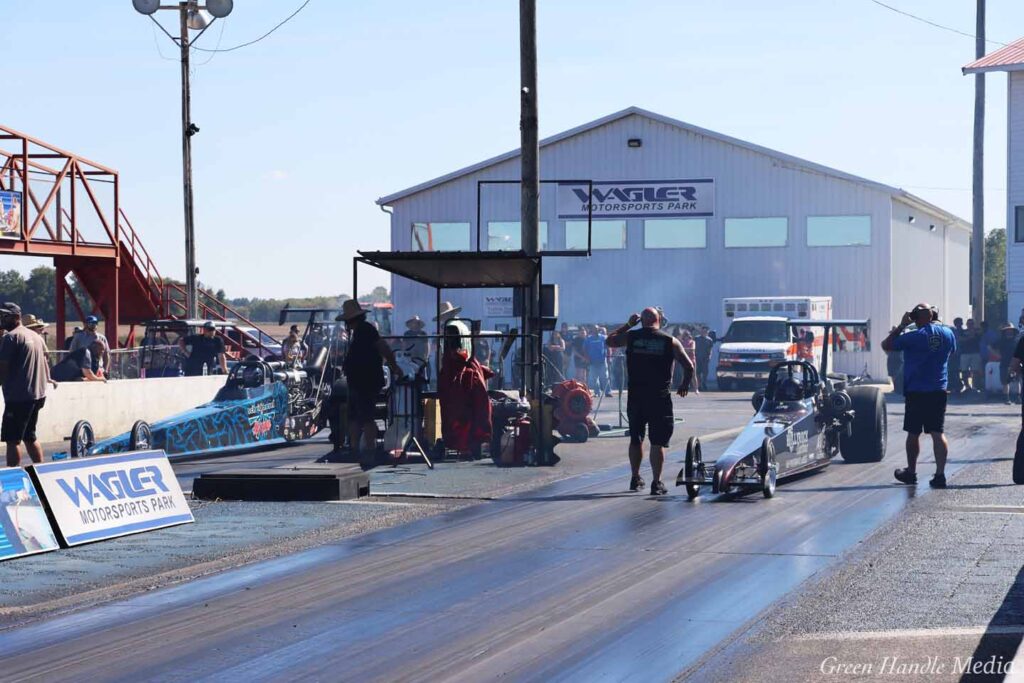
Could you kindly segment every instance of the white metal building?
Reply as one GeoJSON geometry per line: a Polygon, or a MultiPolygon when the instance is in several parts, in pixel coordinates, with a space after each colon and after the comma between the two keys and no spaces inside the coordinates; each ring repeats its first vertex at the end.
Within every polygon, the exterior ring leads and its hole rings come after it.
{"type": "Polygon", "coordinates": [[[967,65],[963,70],[965,74],[1001,71],[1008,72],[1007,179],[1007,214],[1006,218],[1007,234],[1006,281],[1008,293],[1008,319],[1014,323],[1024,307],[1024,38],[967,65]]]}
{"type": "MultiPolygon", "coordinates": [[[[632,107],[541,141],[541,181],[576,181],[541,185],[541,249],[555,251],[586,249],[587,199],[592,187],[592,257],[545,257],[542,279],[560,286],[560,320],[571,324],[620,321],[646,305],[661,305],[672,322],[705,322],[722,333],[722,298],[740,296],[831,295],[835,317],[869,318],[876,341],[909,307],[922,300],[939,306],[944,319],[967,315],[970,225],[963,220],[906,192],[637,108],[632,107]]],[[[519,185],[477,181],[516,181],[521,173],[518,149],[377,200],[379,205],[391,208],[391,250],[477,250],[479,229],[481,249],[519,249],[519,185]]],[[[509,291],[459,290],[443,294],[490,327],[513,324],[509,291]]],[[[433,289],[397,277],[391,284],[398,322],[416,313],[428,319],[435,305],[433,289]]],[[[866,363],[873,376],[885,376],[885,357],[876,342],[870,355],[836,360],[849,371],[860,371],[866,363]]]]}

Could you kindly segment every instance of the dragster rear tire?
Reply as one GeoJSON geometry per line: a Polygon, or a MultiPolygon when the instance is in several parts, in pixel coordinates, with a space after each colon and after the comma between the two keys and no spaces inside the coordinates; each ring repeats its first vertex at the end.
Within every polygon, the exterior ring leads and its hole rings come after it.
{"type": "Polygon", "coordinates": [[[94,431],[90,423],[86,420],[79,420],[74,426],[71,433],[70,442],[69,454],[71,458],[81,458],[89,455],[89,450],[94,446],[95,442],[94,431]]]}
{"type": "Polygon", "coordinates": [[[855,463],[879,462],[885,457],[887,442],[887,409],[883,393],[877,387],[863,386],[856,386],[846,389],[851,399],[854,417],[848,437],[845,433],[840,435],[840,452],[845,462],[855,463]]]}
{"type": "Polygon", "coordinates": [[[133,425],[130,432],[129,445],[130,450],[135,451],[152,449],[153,445],[152,436],[152,430],[149,424],[143,420],[138,420],[133,425]]]}
{"type": "MultiPolygon", "coordinates": [[[[691,480],[697,476],[703,476],[702,448],[699,438],[694,436],[688,440],[685,459],[684,472],[686,479],[691,480]]],[[[698,497],[700,492],[701,484],[687,483],[685,485],[688,499],[692,500],[698,497]]]]}

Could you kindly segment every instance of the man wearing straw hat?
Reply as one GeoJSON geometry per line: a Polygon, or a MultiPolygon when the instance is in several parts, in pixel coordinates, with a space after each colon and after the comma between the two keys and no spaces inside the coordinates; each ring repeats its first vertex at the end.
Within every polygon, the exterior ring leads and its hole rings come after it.
{"type": "Polygon", "coordinates": [[[348,397],[347,408],[349,439],[353,455],[360,453],[360,441],[367,454],[376,450],[377,429],[375,419],[375,409],[378,398],[385,384],[383,362],[387,363],[392,373],[393,382],[401,378],[404,374],[397,364],[393,351],[374,326],[367,321],[366,313],[355,299],[344,302],[339,319],[344,321],[349,334],[349,347],[343,363],[343,369],[348,385],[348,397]]]}
{"type": "Polygon", "coordinates": [[[27,328],[35,332],[42,338],[48,349],[48,333],[46,330],[48,323],[32,314],[26,314],[23,319],[23,325],[27,328]]]}

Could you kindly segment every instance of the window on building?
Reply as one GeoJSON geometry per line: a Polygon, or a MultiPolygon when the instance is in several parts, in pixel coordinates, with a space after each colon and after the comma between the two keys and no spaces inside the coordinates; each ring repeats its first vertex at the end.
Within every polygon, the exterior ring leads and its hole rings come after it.
{"type": "Polygon", "coordinates": [[[703,219],[653,219],[644,221],[644,249],[706,248],[707,244],[707,221],[703,219]]]}
{"type": "MultiPolygon", "coordinates": [[[[613,250],[626,248],[626,220],[596,220],[591,223],[592,250],[613,250]]],[[[587,221],[565,221],[566,250],[587,250],[587,221]]]]}
{"type": "Polygon", "coordinates": [[[1017,206],[1015,209],[1015,242],[1024,242],[1024,206],[1017,206]]]}
{"type": "Polygon", "coordinates": [[[807,246],[854,246],[871,245],[871,216],[808,216],[807,221],[807,246]]]}
{"type": "Polygon", "coordinates": [[[444,222],[416,222],[412,224],[411,239],[411,251],[469,251],[471,247],[470,234],[470,223],[444,222]]]}
{"type": "MultiPolygon", "coordinates": [[[[521,240],[521,223],[517,221],[497,221],[487,223],[487,249],[491,251],[517,251],[522,249],[521,240]]],[[[541,251],[548,250],[548,227],[546,221],[539,221],[538,244],[541,251]]]]}
{"type": "Polygon", "coordinates": [[[737,218],[725,219],[725,247],[783,247],[787,245],[788,231],[788,219],[784,217],[776,218],[737,218]]]}

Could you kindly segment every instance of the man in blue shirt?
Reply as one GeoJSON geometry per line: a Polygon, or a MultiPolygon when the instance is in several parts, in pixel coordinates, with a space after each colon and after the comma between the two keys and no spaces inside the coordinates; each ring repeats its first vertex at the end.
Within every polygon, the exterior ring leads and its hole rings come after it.
{"type": "Polygon", "coordinates": [[[907,433],[906,446],[908,466],[904,469],[897,469],[894,474],[897,480],[906,484],[917,484],[916,464],[920,449],[919,437],[923,430],[932,436],[937,473],[929,482],[933,488],[946,488],[944,470],[948,452],[948,443],[943,432],[947,401],[948,359],[956,350],[956,340],[952,331],[946,326],[939,323],[937,310],[925,303],[920,303],[904,315],[899,326],[893,328],[882,342],[882,348],[888,353],[903,351],[903,387],[905,399],[904,429],[907,433]],[[902,333],[912,322],[917,328],[907,334],[902,333]]]}
{"type": "Polygon", "coordinates": [[[607,338],[601,327],[594,325],[584,343],[584,347],[588,363],[587,381],[590,388],[594,391],[595,395],[600,395],[603,391],[605,396],[611,397],[605,342],[607,338]]]}

